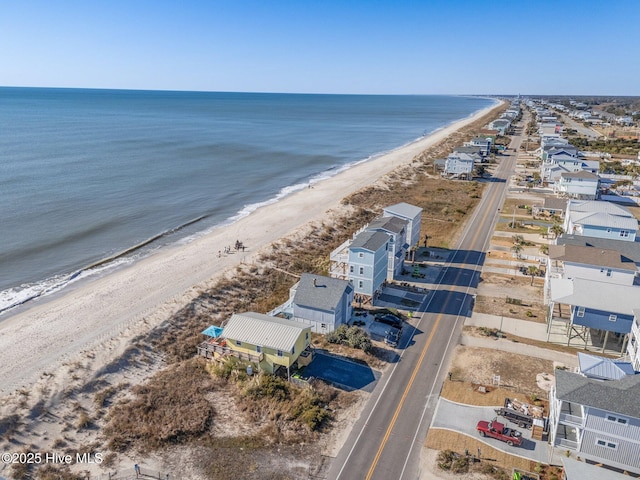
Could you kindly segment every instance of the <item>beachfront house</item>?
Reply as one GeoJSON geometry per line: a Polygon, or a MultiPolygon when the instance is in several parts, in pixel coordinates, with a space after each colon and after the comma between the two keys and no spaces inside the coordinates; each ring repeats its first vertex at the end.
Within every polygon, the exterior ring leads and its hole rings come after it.
{"type": "MultiPolygon", "coordinates": [[[[552,447],[567,451],[585,460],[640,475],[640,396],[640,374],[626,374],[617,379],[589,378],[583,374],[555,369],[555,384],[551,389],[549,396],[549,442],[552,447]]],[[[599,370],[601,375],[608,376],[609,365],[604,365],[599,370]]]]}
{"type": "Polygon", "coordinates": [[[409,248],[413,247],[417,247],[420,240],[421,228],[422,208],[402,202],[394,205],[389,206],[383,209],[383,217],[397,217],[407,221],[406,237],[409,248]]]}
{"type": "Polygon", "coordinates": [[[324,334],[333,331],[341,325],[349,322],[353,312],[354,288],[349,281],[314,274],[304,273],[296,284],[290,290],[290,296],[288,301],[285,305],[285,309],[291,319],[311,328],[312,332],[324,334]]]}
{"type": "Polygon", "coordinates": [[[444,174],[450,178],[454,178],[471,179],[474,166],[474,159],[470,155],[463,153],[450,153],[446,159],[445,163],[444,174]]]}
{"type": "Polygon", "coordinates": [[[581,235],[595,237],[615,239],[633,242],[635,241],[638,227],[638,221],[629,210],[624,207],[606,201],[588,201],[570,200],[567,205],[563,227],[565,232],[570,235],[581,235]]]}
{"type": "Polygon", "coordinates": [[[372,299],[376,297],[380,292],[387,276],[388,255],[389,247],[389,237],[386,233],[379,231],[363,231],[355,236],[348,249],[348,279],[354,287],[355,295],[363,295],[372,299]]]}
{"type": "Polygon", "coordinates": [[[578,171],[576,172],[563,172],[555,182],[553,187],[554,193],[576,199],[589,200],[597,199],[599,187],[599,176],[586,171],[578,171]]]}
{"type": "Polygon", "coordinates": [[[237,356],[250,355],[258,360],[259,368],[268,373],[275,373],[280,369],[284,369],[289,377],[290,369],[298,359],[302,352],[309,348],[310,342],[311,327],[299,322],[252,312],[246,312],[241,314],[234,314],[226,323],[220,336],[224,339],[228,348],[237,356]]]}
{"type": "Polygon", "coordinates": [[[480,150],[483,157],[487,157],[491,152],[492,138],[488,136],[479,136],[474,138],[467,142],[464,142],[464,146],[473,146],[480,147],[480,150]]]}
{"type": "Polygon", "coordinates": [[[508,128],[510,127],[511,123],[509,119],[505,118],[499,118],[501,119],[497,119],[490,123],[490,128],[494,129],[498,131],[500,135],[504,135],[508,128]]]}
{"type": "Polygon", "coordinates": [[[403,269],[405,257],[409,246],[407,242],[407,229],[408,221],[394,216],[389,217],[379,217],[373,220],[365,229],[369,231],[379,231],[385,233],[389,236],[389,244],[386,280],[392,281],[396,275],[400,275],[403,269]]]}

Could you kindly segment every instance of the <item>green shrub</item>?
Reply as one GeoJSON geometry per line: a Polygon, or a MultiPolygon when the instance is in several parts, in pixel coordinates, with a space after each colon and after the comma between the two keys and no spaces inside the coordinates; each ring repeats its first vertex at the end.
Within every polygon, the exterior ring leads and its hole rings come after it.
{"type": "Polygon", "coordinates": [[[282,401],[289,399],[290,393],[290,384],[286,381],[273,375],[262,373],[256,377],[256,381],[249,386],[245,391],[246,394],[256,399],[261,398],[271,398],[282,401]]]}

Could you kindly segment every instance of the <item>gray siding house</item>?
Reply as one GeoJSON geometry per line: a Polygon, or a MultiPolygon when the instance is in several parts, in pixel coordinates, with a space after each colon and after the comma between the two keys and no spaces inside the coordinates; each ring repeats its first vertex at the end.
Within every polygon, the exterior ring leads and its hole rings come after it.
{"type": "Polygon", "coordinates": [[[292,319],[311,327],[312,331],[318,333],[326,333],[334,331],[337,327],[348,322],[351,317],[353,310],[352,304],[354,297],[354,288],[348,281],[317,275],[305,273],[301,277],[300,281],[293,286],[290,291],[290,298],[292,309],[292,319]]]}
{"type": "Polygon", "coordinates": [[[391,282],[397,274],[398,276],[402,271],[407,250],[409,246],[407,242],[407,229],[408,221],[394,216],[390,217],[380,217],[373,220],[365,229],[369,231],[379,231],[385,233],[389,236],[389,242],[387,272],[386,279],[391,282]]]}
{"type": "Polygon", "coordinates": [[[550,393],[550,433],[549,440],[552,447],[570,451],[584,459],[640,475],[640,385],[640,375],[628,375],[618,380],[603,381],[562,370],[556,370],[555,384],[550,393]]]}
{"type": "Polygon", "coordinates": [[[383,210],[383,217],[389,217],[393,216],[408,221],[406,237],[409,247],[417,247],[420,240],[422,208],[402,202],[385,208],[383,210]]]}
{"type": "Polygon", "coordinates": [[[364,231],[355,236],[348,250],[348,262],[349,270],[347,275],[354,287],[356,294],[368,297],[373,298],[380,292],[387,275],[388,254],[389,246],[389,236],[385,233],[378,231],[364,231]]]}

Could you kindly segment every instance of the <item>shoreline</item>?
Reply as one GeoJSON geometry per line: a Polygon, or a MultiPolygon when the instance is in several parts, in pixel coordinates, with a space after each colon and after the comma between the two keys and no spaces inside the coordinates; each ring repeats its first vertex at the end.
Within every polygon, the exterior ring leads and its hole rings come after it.
{"type": "Polygon", "coordinates": [[[285,196],[279,200],[259,207],[246,216],[226,225],[216,227],[186,243],[167,246],[134,263],[103,275],[96,275],[60,292],[37,300],[16,313],[8,312],[0,321],[0,345],[1,353],[0,390],[4,395],[37,382],[44,372],[55,370],[64,363],[85,355],[90,348],[103,348],[96,370],[115,358],[131,339],[147,332],[169,318],[208,285],[212,285],[239,263],[248,263],[263,248],[310,222],[321,220],[326,212],[339,206],[342,198],[372,183],[385,174],[404,164],[409,164],[415,156],[459,129],[499,106],[499,102],[396,149],[359,162],[334,175],[285,196]],[[233,245],[237,239],[243,242],[249,251],[217,256],[226,246],[233,245]]]}
{"type": "MultiPolygon", "coordinates": [[[[346,171],[408,147],[458,123],[474,117],[479,112],[473,112],[467,116],[438,127],[420,136],[388,150],[383,150],[345,164],[330,166],[317,173],[310,173],[307,180],[280,188],[277,192],[267,198],[243,205],[235,212],[226,218],[216,220],[214,224],[206,221],[212,214],[207,213],[156,233],[129,246],[124,246],[115,252],[107,253],[102,257],[83,265],[78,265],[69,271],[58,273],[47,278],[21,285],[12,286],[0,291],[0,322],[12,316],[26,311],[39,302],[46,302],[66,294],[70,289],[77,288],[102,276],[109,275],[122,268],[127,268],[156,253],[158,249],[165,249],[191,242],[214,231],[219,228],[228,227],[266,206],[277,203],[306,188],[328,180],[346,171]],[[197,230],[191,229],[186,235],[182,231],[195,225],[197,230]],[[2,298],[3,293],[8,295],[2,298]]],[[[488,97],[477,97],[491,101],[495,103],[479,111],[484,111],[500,104],[499,100],[488,97]]]]}

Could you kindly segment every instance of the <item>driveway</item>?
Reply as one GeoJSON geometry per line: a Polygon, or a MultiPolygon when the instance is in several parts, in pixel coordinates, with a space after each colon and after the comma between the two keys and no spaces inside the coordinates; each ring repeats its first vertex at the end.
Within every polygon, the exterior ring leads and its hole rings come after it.
{"type": "Polygon", "coordinates": [[[344,390],[350,391],[357,390],[362,390],[368,392],[372,392],[376,385],[377,381],[380,377],[381,373],[365,365],[357,363],[347,359],[322,353],[316,350],[314,354],[314,358],[310,365],[305,368],[302,374],[303,378],[315,377],[326,381],[344,390]]]}
{"type": "Polygon", "coordinates": [[[489,421],[496,417],[495,409],[499,407],[482,407],[459,404],[440,397],[432,423],[431,428],[442,428],[456,431],[471,436],[484,443],[503,452],[527,458],[540,463],[548,463],[549,459],[548,442],[532,440],[530,430],[520,428],[515,424],[501,417],[498,420],[511,428],[515,428],[522,433],[523,440],[521,447],[511,446],[494,438],[480,437],[475,428],[478,421],[483,420],[489,421]]]}

